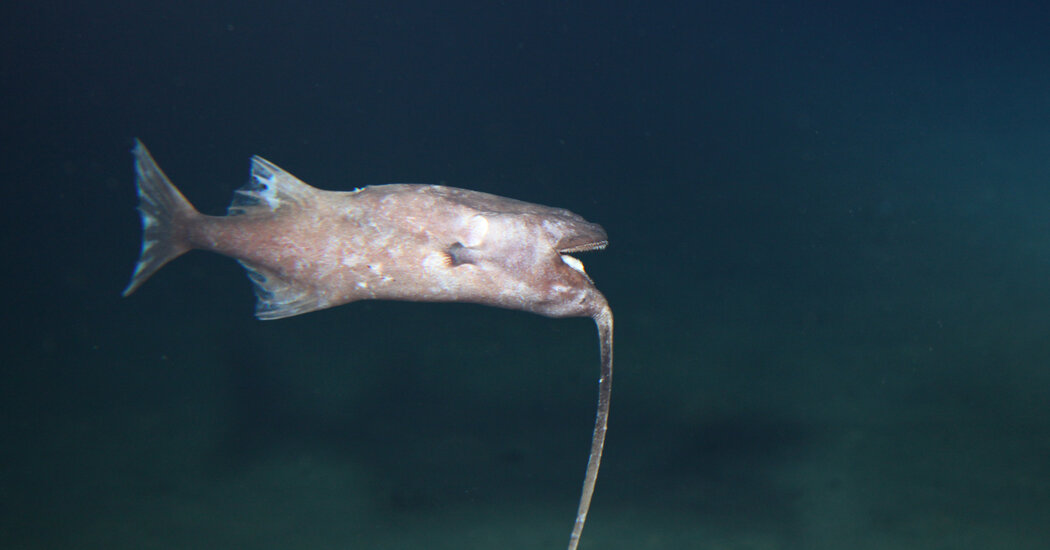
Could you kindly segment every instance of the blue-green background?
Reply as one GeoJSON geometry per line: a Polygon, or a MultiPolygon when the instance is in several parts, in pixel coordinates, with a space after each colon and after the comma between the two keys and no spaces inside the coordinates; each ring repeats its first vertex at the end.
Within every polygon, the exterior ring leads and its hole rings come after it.
{"type": "Polygon", "coordinates": [[[119,298],[140,247],[129,146],[140,137],[183,192],[205,213],[222,213],[233,190],[247,180],[248,156],[259,153],[319,188],[344,189],[390,182],[443,183],[571,209],[608,229],[609,249],[580,257],[617,314],[616,377],[606,456],[582,549],[1042,549],[1050,547],[1050,107],[1050,9],[1045,2],[277,2],[115,0],[104,2],[7,2],[0,10],[0,177],[3,188],[3,350],[0,356],[0,547],[16,549],[528,549],[564,547],[575,510],[593,419],[598,357],[593,324],[460,304],[359,303],[281,321],[256,322],[250,285],[233,260],[199,252],[180,258],[128,299],[119,298]]]}

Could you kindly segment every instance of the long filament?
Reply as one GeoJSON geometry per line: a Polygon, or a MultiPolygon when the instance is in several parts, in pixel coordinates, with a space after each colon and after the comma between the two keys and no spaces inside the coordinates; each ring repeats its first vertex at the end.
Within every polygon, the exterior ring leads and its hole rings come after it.
{"type": "Polygon", "coordinates": [[[594,490],[601,460],[607,427],[613,369],[613,316],[610,308],[606,305],[594,318],[598,331],[600,345],[601,367],[596,418],[591,447],[577,514],[567,550],[576,550],[584,527],[594,490]]]}

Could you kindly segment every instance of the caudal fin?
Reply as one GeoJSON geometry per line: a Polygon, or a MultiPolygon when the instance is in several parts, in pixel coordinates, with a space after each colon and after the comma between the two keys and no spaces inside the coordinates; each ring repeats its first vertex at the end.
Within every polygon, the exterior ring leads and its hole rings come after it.
{"type": "Polygon", "coordinates": [[[165,264],[192,248],[186,240],[184,228],[198,213],[161,170],[143,144],[136,139],[132,152],[134,157],[139,201],[138,208],[141,218],[143,233],[141,253],[128,286],[122,293],[126,297],[132,293],[165,264]]]}

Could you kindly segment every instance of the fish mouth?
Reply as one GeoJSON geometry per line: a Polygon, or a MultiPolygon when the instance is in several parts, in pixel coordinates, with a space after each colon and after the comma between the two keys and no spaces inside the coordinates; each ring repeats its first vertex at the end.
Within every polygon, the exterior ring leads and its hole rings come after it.
{"type": "Polygon", "coordinates": [[[557,251],[563,263],[581,274],[589,281],[593,282],[585,270],[582,262],[570,254],[578,252],[584,252],[604,249],[608,245],[608,240],[599,240],[597,241],[584,242],[577,244],[573,244],[570,246],[559,247],[557,251]]]}

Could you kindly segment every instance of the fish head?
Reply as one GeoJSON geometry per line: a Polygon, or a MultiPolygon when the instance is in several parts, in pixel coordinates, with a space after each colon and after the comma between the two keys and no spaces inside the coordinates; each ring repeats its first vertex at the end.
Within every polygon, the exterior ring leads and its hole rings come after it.
{"type": "Polygon", "coordinates": [[[468,217],[460,228],[458,240],[448,250],[451,265],[471,264],[492,274],[497,278],[500,288],[507,289],[502,305],[553,317],[594,316],[607,306],[604,296],[599,292],[575,253],[603,249],[608,243],[607,234],[602,227],[566,210],[533,205],[536,211],[524,212],[480,212],[468,217]]]}

